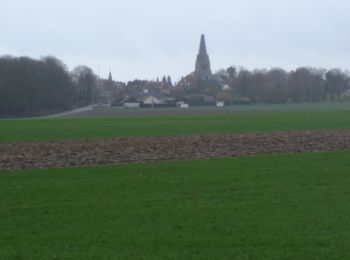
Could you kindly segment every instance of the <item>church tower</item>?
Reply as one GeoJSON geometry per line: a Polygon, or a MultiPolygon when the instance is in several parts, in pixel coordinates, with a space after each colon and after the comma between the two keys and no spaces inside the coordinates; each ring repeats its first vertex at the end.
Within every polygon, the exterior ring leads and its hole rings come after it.
{"type": "Polygon", "coordinates": [[[108,81],[112,82],[113,80],[111,70],[109,72],[108,81]]]}
{"type": "Polygon", "coordinates": [[[202,34],[201,37],[199,52],[197,56],[195,72],[196,76],[197,75],[203,80],[207,80],[211,78],[212,74],[209,57],[207,53],[205,38],[204,34],[202,34]]]}

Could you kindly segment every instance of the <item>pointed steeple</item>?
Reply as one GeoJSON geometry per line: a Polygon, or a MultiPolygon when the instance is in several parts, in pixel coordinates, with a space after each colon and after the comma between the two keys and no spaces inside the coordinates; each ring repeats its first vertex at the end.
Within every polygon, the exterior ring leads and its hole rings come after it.
{"type": "Polygon", "coordinates": [[[108,81],[113,81],[111,70],[110,69],[109,74],[108,81]]]}
{"type": "Polygon", "coordinates": [[[202,33],[200,42],[199,55],[202,56],[207,55],[207,52],[205,38],[204,33],[203,35],[202,33]]]}
{"type": "Polygon", "coordinates": [[[201,37],[200,43],[199,52],[197,56],[195,72],[202,80],[209,80],[212,75],[209,57],[207,53],[206,43],[204,34],[202,34],[201,37]]]}

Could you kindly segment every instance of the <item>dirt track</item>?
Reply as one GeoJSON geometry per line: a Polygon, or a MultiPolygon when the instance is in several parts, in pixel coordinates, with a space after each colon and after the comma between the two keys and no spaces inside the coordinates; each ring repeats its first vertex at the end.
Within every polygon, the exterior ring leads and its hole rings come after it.
{"type": "Polygon", "coordinates": [[[234,134],[198,135],[188,136],[154,137],[123,138],[84,140],[52,141],[15,143],[0,143],[0,170],[67,167],[106,164],[120,164],[127,163],[198,159],[203,159],[223,157],[248,156],[262,154],[280,154],[319,151],[341,150],[350,149],[350,129],[348,130],[331,130],[313,131],[234,134]]]}

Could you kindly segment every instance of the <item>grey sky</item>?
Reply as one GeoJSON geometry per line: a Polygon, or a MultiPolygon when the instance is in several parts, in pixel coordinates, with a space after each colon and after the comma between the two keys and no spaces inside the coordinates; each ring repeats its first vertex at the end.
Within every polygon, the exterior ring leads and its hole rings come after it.
{"type": "Polygon", "coordinates": [[[298,66],[312,66],[329,68],[333,67],[350,68],[350,34],[349,30],[350,18],[350,0],[214,0],[113,0],[0,0],[0,54],[23,55],[37,58],[48,55],[53,55],[64,61],[71,68],[80,64],[90,65],[101,77],[106,77],[110,67],[115,79],[125,81],[137,78],[144,79],[154,79],[158,76],[170,75],[176,80],[182,75],[186,75],[193,70],[201,32],[206,34],[208,49],[214,71],[232,65],[239,65],[249,68],[275,67],[279,66],[288,69],[292,69],[298,66]]]}

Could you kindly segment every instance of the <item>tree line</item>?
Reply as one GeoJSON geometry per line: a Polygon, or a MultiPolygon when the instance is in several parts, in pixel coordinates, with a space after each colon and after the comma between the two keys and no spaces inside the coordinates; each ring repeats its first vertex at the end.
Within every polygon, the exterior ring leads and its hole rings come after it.
{"type": "MultiPolygon", "coordinates": [[[[118,91],[132,89],[140,91],[144,88],[150,88],[154,85],[159,87],[162,91],[180,99],[189,94],[200,94],[213,96],[214,100],[230,102],[244,100],[253,103],[270,103],[336,101],[343,100],[346,96],[350,101],[350,74],[340,69],[332,69],[328,70],[319,68],[302,67],[291,71],[287,71],[280,68],[253,70],[248,70],[243,68],[229,67],[218,72],[216,76],[219,80],[210,81],[204,84],[197,80],[192,73],[174,87],[170,77],[165,77],[160,81],[153,82],[135,81],[129,82],[126,87],[118,91]]],[[[99,89],[97,85],[101,83],[91,68],[84,66],[79,66],[70,71],[64,63],[56,58],[51,56],[37,60],[26,57],[19,57],[5,56],[0,58],[0,117],[43,115],[59,112],[96,103],[99,89]]]]}
{"type": "Polygon", "coordinates": [[[19,57],[5,56],[0,58],[0,116],[18,116],[41,115],[62,111],[91,104],[93,101],[96,88],[97,77],[91,69],[85,66],[79,66],[70,71],[63,62],[54,57],[45,57],[39,60],[26,57],[19,57]]]}
{"type": "Polygon", "coordinates": [[[328,70],[320,68],[301,67],[291,71],[287,71],[279,68],[256,70],[251,71],[243,68],[229,67],[228,69],[217,72],[224,80],[229,87],[228,98],[237,98],[244,97],[249,98],[251,102],[264,103],[281,103],[292,102],[296,103],[305,102],[334,101],[342,100],[344,93],[350,90],[350,76],[348,72],[340,69],[332,69],[328,70]]]}

